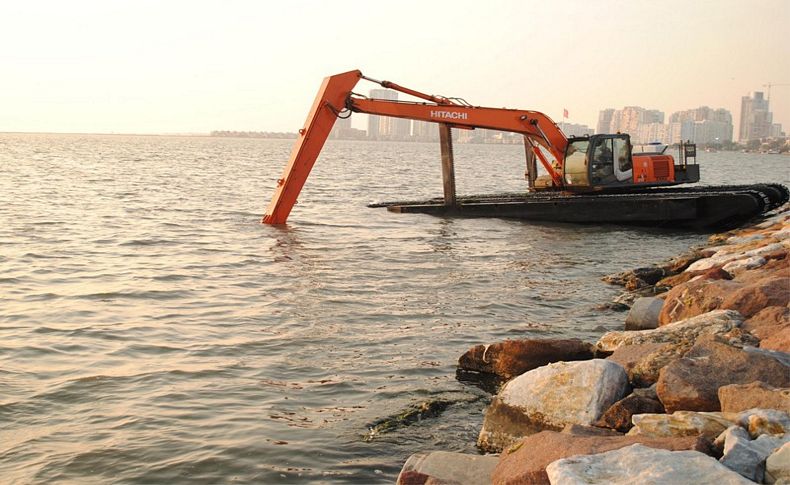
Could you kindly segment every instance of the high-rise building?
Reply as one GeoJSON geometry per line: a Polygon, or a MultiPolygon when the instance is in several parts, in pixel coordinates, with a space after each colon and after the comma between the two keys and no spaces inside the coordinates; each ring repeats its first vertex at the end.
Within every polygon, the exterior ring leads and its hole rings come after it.
{"type": "Polygon", "coordinates": [[[746,96],[742,97],[740,119],[739,142],[744,143],[753,140],[769,137],[772,131],[772,114],[769,110],[769,104],[767,99],[765,99],[762,92],[754,92],[752,96],[746,96]]]}
{"type": "Polygon", "coordinates": [[[349,136],[351,129],[351,120],[350,116],[345,118],[339,117],[336,119],[333,127],[330,133],[330,138],[339,139],[349,138],[349,136]]]}
{"type": "Polygon", "coordinates": [[[635,106],[628,106],[620,110],[616,110],[612,118],[612,122],[610,126],[610,132],[614,133],[618,132],[623,133],[636,134],[641,124],[663,123],[664,119],[664,113],[658,110],[647,110],[641,107],[635,106]]]}
{"type": "Polygon", "coordinates": [[[641,125],[646,124],[664,124],[664,112],[657,110],[650,110],[635,106],[627,106],[621,110],[609,109],[599,111],[599,117],[596,129],[596,133],[627,133],[635,135],[637,134],[641,125]]]}
{"type": "Polygon", "coordinates": [[[632,143],[637,144],[643,144],[656,142],[668,144],[669,136],[669,125],[657,122],[639,124],[636,132],[631,134],[632,136],[632,143]]]}
{"type": "Polygon", "coordinates": [[[606,109],[599,111],[598,121],[595,132],[598,134],[605,134],[610,133],[610,129],[615,110],[613,109],[606,109]]]}
{"type": "Polygon", "coordinates": [[[695,122],[691,120],[670,122],[668,126],[668,134],[669,138],[668,143],[673,144],[679,143],[682,141],[691,141],[694,139],[695,129],[695,122]]]}
{"type": "Polygon", "coordinates": [[[582,136],[591,135],[594,133],[592,129],[586,125],[580,124],[562,122],[559,125],[560,128],[566,136],[582,136]]]}
{"type": "Polygon", "coordinates": [[[411,137],[412,120],[408,119],[389,117],[382,116],[380,122],[380,133],[383,139],[402,141],[409,140],[411,137]]]}
{"type": "MultiPolygon", "coordinates": [[[[409,140],[411,137],[411,128],[412,122],[408,119],[397,118],[375,115],[368,115],[368,138],[380,140],[409,140]]],[[[398,101],[398,92],[387,89],[372,89],[370,92],[370,98],[398,101]]]]}
{"type": "MultiPolygon", "coordinates": [[[[369,139],[384,139],[383,132],[389,132],[389,122],[392,118],[375,115],[368,115],[368,129],[367,131],[369,139]],[[382,131],[382,124],[384,129],[382,131]]],[[[387,89],[371,89],[369,95],[371,99],[398,100],[398,94],[396,91],[387,89]]]]}
{"type": "Polygon", "coordinates": [[[719,144],[731,142],[733,130],[732,117],[731,113],[725,109],[713,109],[707,106],[703,106],[698,108],[676,112],[670,116],[670,133],[669,142],[674,143],[690,140],[700,144],[719,144]]]}
{"type": "MultiPolygon", "coordinates": [[[[417,141],[438,141],[439,135],[438,124],[436,123],[421,121],[413,121],[412,126],[413,133],[412,134],[413,139],[417,141]]],[[[463,130],[466,131],[473,131],[471,130],[463,130]]]]}

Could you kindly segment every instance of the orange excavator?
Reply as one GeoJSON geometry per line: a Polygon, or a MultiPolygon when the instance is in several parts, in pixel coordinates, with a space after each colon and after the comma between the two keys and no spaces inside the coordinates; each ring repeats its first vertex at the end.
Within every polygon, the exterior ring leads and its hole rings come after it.
{"type": "Polygon", "coordinates": [[[787,202],[788,192],[784,185],[774,184],[684,189],[666,187],[700,181],[694,144],[680,144],[680,161],[662,151],[638,152],[633,148],[628,134],[601,134],[570,138],[546,115],[537,111],[473,106],[462,99],[427,94],[387,81],[380,81],[364,76],[358,69],[325,78],[297,140],[262,222],[269,224],[285,223],[337,118],[363,113],[437,123],[439,127],[444,193],[443,199],[418,202],[381,204],[393,211],[503,217],[570,222],[624,222],[647,223],[678,222],[696,226],[733,225],[787,202]],[[524,194],[456,197],[451,128],[462,129],[482,128],[523,134],[526,153],[526,170],[528,189],[524,194]],[[372,99],[351,91],[363,79],[422,100],[418,102],[372,99]],[[540,162],[548,175],[538,176],[536,160],[540,162]]]}

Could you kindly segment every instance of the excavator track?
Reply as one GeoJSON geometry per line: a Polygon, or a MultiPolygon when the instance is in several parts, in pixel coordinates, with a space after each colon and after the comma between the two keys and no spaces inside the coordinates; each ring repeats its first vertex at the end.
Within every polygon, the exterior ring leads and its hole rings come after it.
{"type": "Polygon", "coordinates": [[[753,218],[770,211],[788,202],[790,193],[784,185],[772,183],[745,185],[650,188],[618,192],[600,192],[584,194],[572,194],[560,192],[510,193],[458,196],[456,206],[446,206],[441,198],[418,201],[405,201],[373,203],[368,207],[385,207],[392,212],[417,213],[450,216],[518,218],[528,220],[582,223],[615,223],[638,224],[688,228],[700,230],[715,230],[736,227],[753,218]]]}

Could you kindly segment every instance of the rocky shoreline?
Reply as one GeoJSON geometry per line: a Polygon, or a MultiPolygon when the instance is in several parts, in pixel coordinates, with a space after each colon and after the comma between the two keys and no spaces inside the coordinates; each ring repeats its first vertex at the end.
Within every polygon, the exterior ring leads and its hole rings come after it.
{"type": "Polygon", "coordinates": [[[708,244],[661,264],[609,276],[603,281],[624,286],[627,291],[611,306],[629,310],[623,330],[607,332],[594,344],[575,339],[540,339],[510,340],[473,347],[458,359],[460,371],[500,382],[486,412],[477,443],[481,456],[440,451],[417,453],[407,460],[396,482],[403,485],[649,483],[790,483],[790,239],[790,208],[786,205],[750,227],[711,236],[708,244]]]}

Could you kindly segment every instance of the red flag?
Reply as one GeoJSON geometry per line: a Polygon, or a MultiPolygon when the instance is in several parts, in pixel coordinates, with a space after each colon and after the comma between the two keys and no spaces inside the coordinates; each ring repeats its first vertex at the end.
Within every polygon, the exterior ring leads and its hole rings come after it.
{"type": "Polygon", "coordinates": [[[568,110],[566,109],[564,109],[563,112],[563,118],[568,118],[569,116],[568,110]]]}

